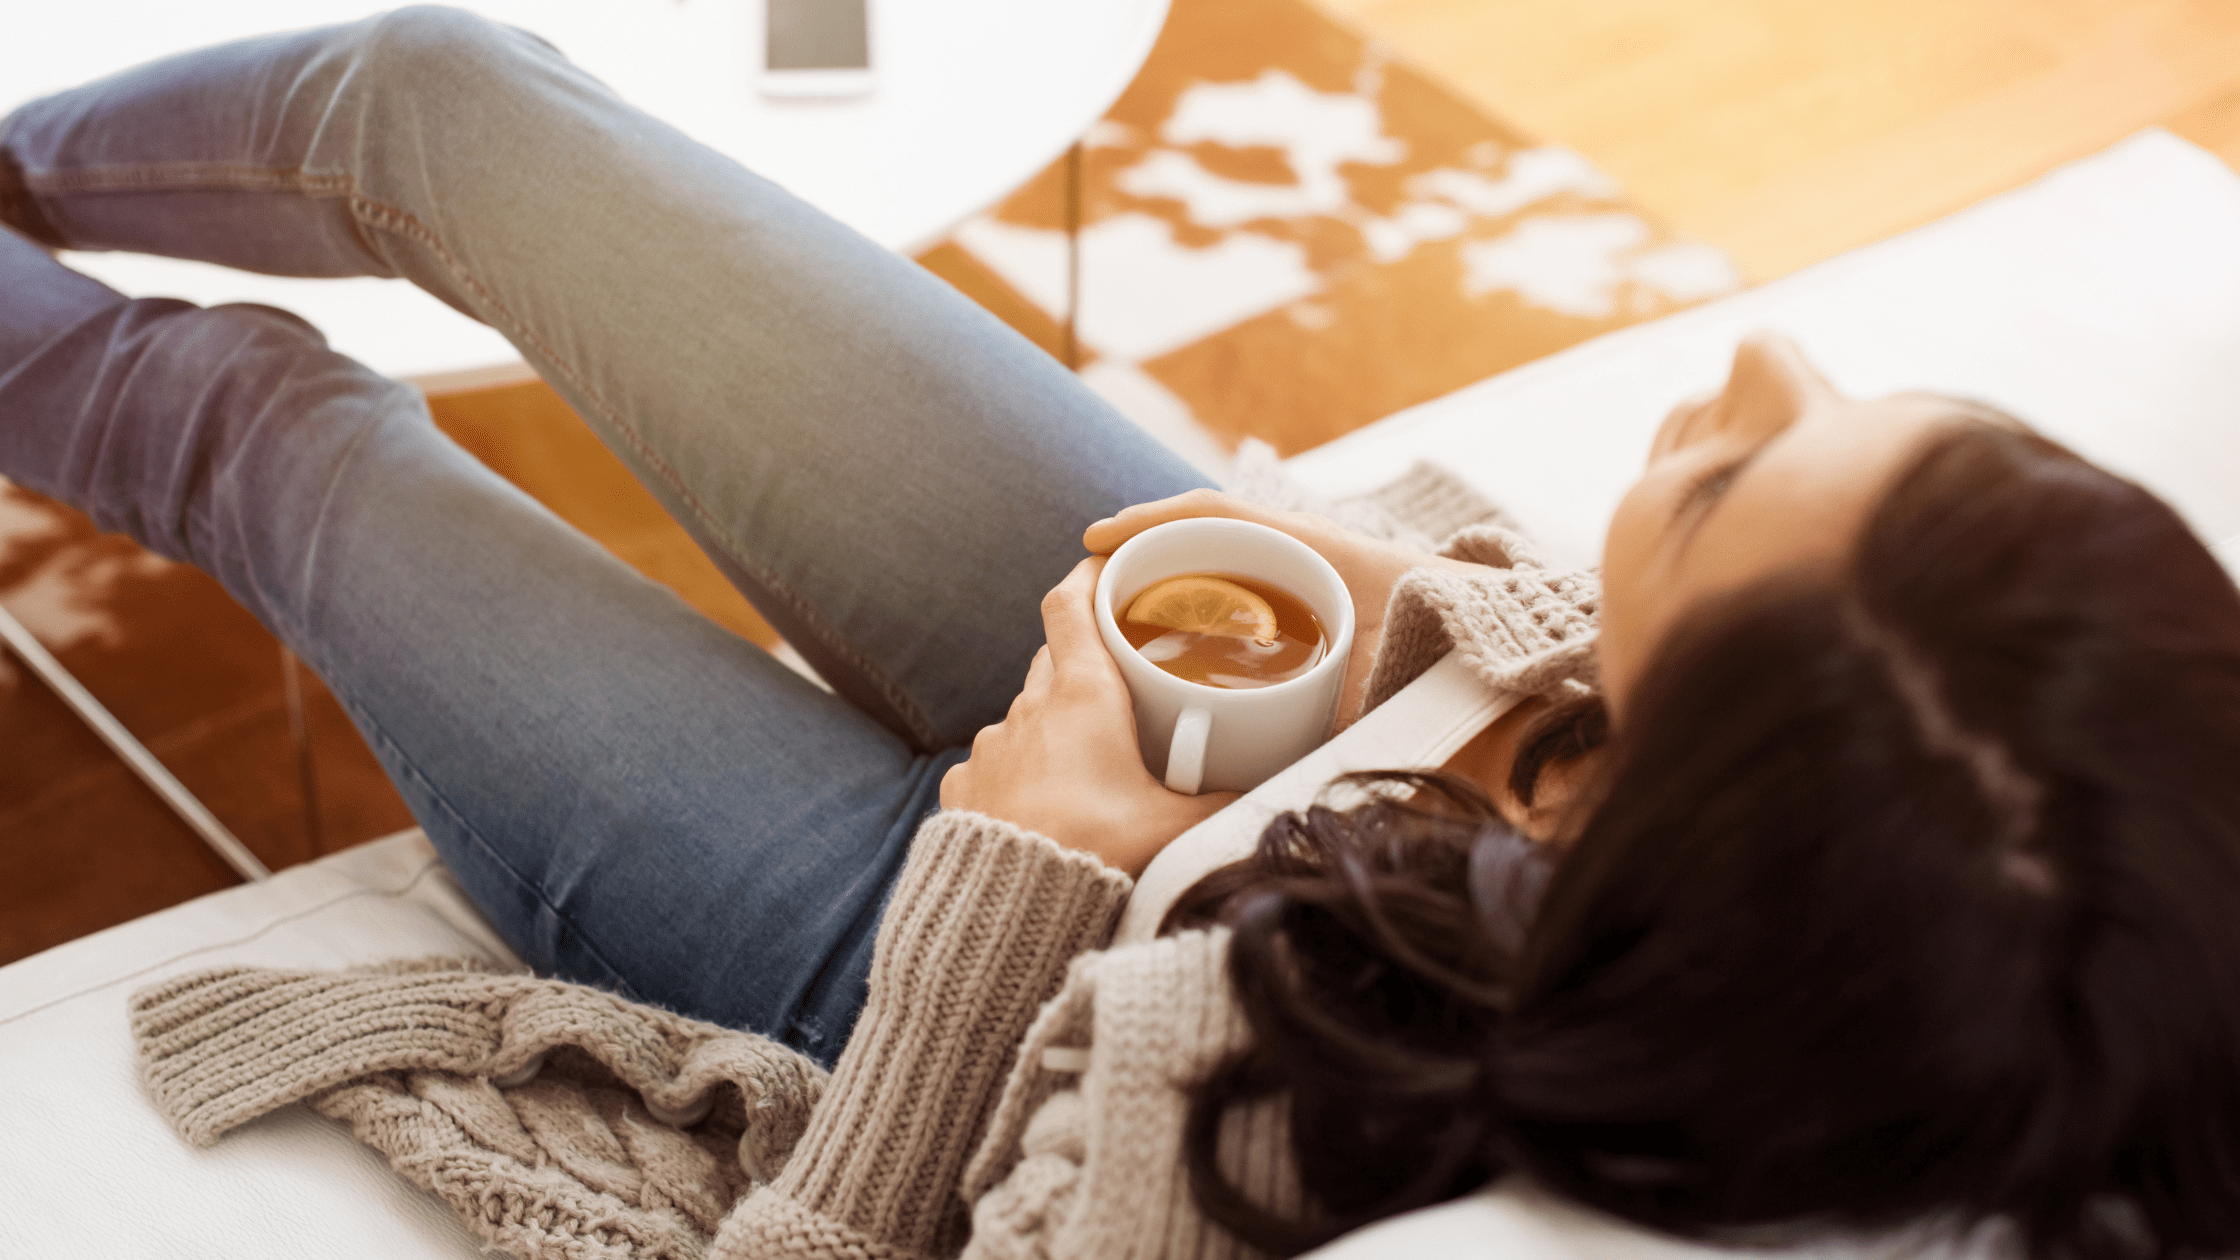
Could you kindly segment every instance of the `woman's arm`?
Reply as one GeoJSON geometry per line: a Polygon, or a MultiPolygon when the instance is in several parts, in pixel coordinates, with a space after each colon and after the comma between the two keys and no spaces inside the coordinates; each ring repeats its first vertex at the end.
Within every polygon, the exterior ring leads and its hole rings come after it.
{"type": "Polygon", "coordinates": [[[1107,942],[1132,881],[1088,855],[984,815],[945,810],[921,828],[881,927],[866,1006],[806,1131],[777,1179],[748,1198],[726,1218],[711,1254],[719,1260],[826,1257],[934,1257],[955,1253],[969,1228],[966,1207],[956,1191],[1020,1042],[1040,1005],[1057,992],[1070,959],[1107,942]]]}
{"type": "Polygon", "coordinates": [[[1042,609],[1046,639],[1004,721],[979,732],[969,761],[952,768],[940,787],[943,806],[978,811],[1048,836],[1062,846],[1090,853],[1132,876],[1140,873],[1168,842],[1237,797],[1235,793],[1180,794],[1167,790],[1142,764],[1127,687],[1098,632],[1091,601],[1105,558],[1092,555],[1044,597],[1042,609]]]}
{"type": "Polygon", "coordinates": [[[1179,797],[1152,780],[1140,761],[1126,689],[1096,633],[1089,605],[1101,559],[1078,567],[1044,602],[1046,646],[1005,721],[980,733],[970,758],[943,781],[944,810],[921,827],[879,930],[867,1004],[805,1133],[776,1182],[756,1192],[726,1219],[712,1254],[725,1258],[947,1255],[962,1245],[969,1222],[957,1189],[1028,1026],[1042,1004],[1057,993],[1072,958],[1107,943],[1138,871],[1170,840],[1234,796],[1179,797]]]}

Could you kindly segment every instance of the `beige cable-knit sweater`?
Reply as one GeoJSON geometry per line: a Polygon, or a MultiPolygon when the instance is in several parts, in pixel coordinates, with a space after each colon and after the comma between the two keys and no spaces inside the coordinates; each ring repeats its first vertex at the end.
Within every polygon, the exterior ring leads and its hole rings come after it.
{"type": "MultiPolygon", "coordinates": [[[[298,1098],[344,1120],[493,1244],[524,1256],[832,1257],[1233,1256],[1245,1251],[1196,1212],[1179,1153],[1188,1088],[1250,1035],[1227,987],[1225,933],[1193,932],[1102,953],[1132,885],[1127,877],[1034,833],[977,814],[945,810],[921,827],[879,930],[867,1004],[831,1078],[775,1042],[644,1008],[578,986],[435,963],[334,976],[234,969],[179,978],[134,996],[134,1026],[151,1095],[185,1137],[204,1145],[245,1120],[298,1098]]],[[[1478,524],[1451,539],[1449,554],[1504,565],[1473,579],[1419,569],[1398,587],[1370,685],[1372,701],[1392,694],[1451,648],[1496,686],[1535,691],[1589,685],[1597,586],[1591,574],[1546,572],[1502,524],[1478,524]]],[[[1302,1206],[1279,1108],[1267,1104],[1230,1118],[1220,1155],[1231,1180],[1264,1205],[1290,1213],[1302,1206]]],[[[1461,498],[1419,475],[1412,498],[1446,504],[1461,498]]]]}

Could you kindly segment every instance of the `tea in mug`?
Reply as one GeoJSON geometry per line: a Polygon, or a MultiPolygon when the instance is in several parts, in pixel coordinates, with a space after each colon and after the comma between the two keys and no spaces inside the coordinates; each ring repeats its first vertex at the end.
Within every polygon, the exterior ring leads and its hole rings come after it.
{"type": "Polygon", "coordinates": [[[1229,574],[1201,573],[1168,578],[1151,585],[1130,600],[1116,618],[1123,637],[1140,655],[1179,679],[1221,688],[1250,689],[1270,686],[1304,675],[1325,657],[1329,636],[1306,603],[1282,589],[1251,579],[1229,574]]]}

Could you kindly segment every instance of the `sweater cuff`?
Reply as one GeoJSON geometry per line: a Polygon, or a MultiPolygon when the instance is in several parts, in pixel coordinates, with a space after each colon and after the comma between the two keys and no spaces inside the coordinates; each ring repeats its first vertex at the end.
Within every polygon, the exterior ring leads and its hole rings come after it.
{"type": "Polygon", "coordinates": [[[1071,958],[1107,943],[1133,883],[1089,854],[1065,849],[1033,832],[969,811],[943,811],[921,827],[879,931],[867,1003],[811,1124],[770,1193],[743,1207],[725,1227],[724,1255],[732,1236],[759,1238],[757,1219],[780,1211],[790,1220],[815,1219],[900,1254],[945,1254],[960,1244],[969,1225],[957,1187],[1023,1034],[1040,1005],[1056,993],[1071,958]]]}
{"type": "Polygon", "coordinates": [[[1480,557],[1514,561],[1513,568],[1486,567],[1466,575],[1447,569],[1413,568],[1396,583],[1389,601],[1377,658],[1365,687],[1364,713],[1389,699],[1450,651],[1494,690],[1526,694],[1592,694],[1599,688],[1595,651],[1600,590],[1599,575],[1589,570],[1550,571],[1530,562],[1521,539],[1507,531],[1489,530],[1476,534],[1480,557]]]}
{"type": "Polygon", "coordinates": [[[834,1217],[807,1209],[775,1188],[765,1187],[753,1193],[725,1222],[711,1255],[712,1260],[934,1260],[927,1253],[916,1252],[873,1238],[834,1217]]]}
{"type": "Polygon", "coordinates": [[[424,967],[416,974],[288,972],[239,966],[186,974],[134,993],[129,1007],[143,1081],[156,1108],[189,1143],[208,1147],[227,1132],[256,1117],[373,1071],[439,1071],[467,1075],[517,1068],[528,1052],[500,1058],[504,1006],[525,978],[496,975],[464,962],[450,967],[424,967]]]}

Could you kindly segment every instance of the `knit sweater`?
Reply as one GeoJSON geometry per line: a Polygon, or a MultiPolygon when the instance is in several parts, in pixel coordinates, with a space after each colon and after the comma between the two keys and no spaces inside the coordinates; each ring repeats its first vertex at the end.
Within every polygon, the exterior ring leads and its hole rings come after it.
{"type": "MultiPolygon", "coordinates": [[[[1132,886],[1127,877],[1030,831],[966,811],[942,811],[921,827],[878,933],[867,1004],[831,1077],[777,1043],[646,1008],[577,986],[437,962],[331,975],[233,969],[183,977],[134,995],[134,1027],[151,1096],[184,1137],[203,1145],[263,1111],[300,1098],[345,1121],[495,1246],[522,1256],[832,1257],[1233,1256],[1245,1250],[1196,1211],[1180,1155],[1189,1088],[1250,1037],[1227,984],[1225,934],[1199,932],[1103,951],[1132,886]]],[[[1451,649],[1496,687],[1539,691],[1589,685],[1596,589],[1593,575],[1548,573],[1511,530],[1480,512],[1447,549],[1461,558],[1503,563],[1471,577],[1418,569],[1397,588],[1369,688],[1372,701],[1391,694],[1451,649]]],[[[1303,1207],[1279,1105],[1265,1102],[1228,1117],[1219,1142],[1223,1172],[1253,1200],[1285,1214],[1303,1207]]],[[[1417,473],[1416,500],[1465,505],[1451,483],[1417,473]]]]}

